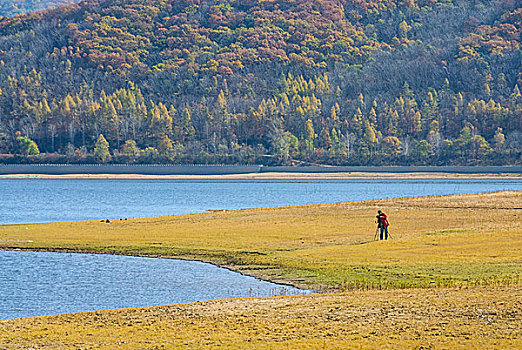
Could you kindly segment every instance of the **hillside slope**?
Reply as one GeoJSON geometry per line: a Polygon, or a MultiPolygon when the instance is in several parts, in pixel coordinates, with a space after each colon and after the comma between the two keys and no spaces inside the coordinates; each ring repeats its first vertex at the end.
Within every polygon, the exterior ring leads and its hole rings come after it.
{"type": "Polygon", "coordinates": [[[78,0],[0,0],[0,16],[6,16],[10,17],[16,15],[23,14],[29,12],[41,11],[63,5],[72,4],[70,3],[78,2],[78,0]]]}
{"type": "Polygon", "coordinates": [[[522,56],[520,46],[522,27],[522,7],[514,0],[461,1],[421,0],[399,1],[321,0],[235,1],[88,0],[71,6],[0,20],[0,90],[0,152],[30,156],[42,152],[59,152],[65,156],[45,160],[68,161],[110,161],[121,162],[242,162],[289,163],[293,160],[334,164],[432,164],[521,163],[522,140],[522,56]]]}

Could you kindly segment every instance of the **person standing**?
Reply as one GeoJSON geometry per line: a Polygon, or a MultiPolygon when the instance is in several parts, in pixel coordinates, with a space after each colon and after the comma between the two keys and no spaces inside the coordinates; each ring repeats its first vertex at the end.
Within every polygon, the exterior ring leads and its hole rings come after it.
{"type": "Polygon", "coordinates": [[[388,229],[389,223],[387,219],[387,215],[383,212],[380,210],[378,210],[378,214],[376,217],[378,221],[378,227],[380,230],[380,240],[384,240],[383,239],[387,240],[388,238],[388,229]]]}

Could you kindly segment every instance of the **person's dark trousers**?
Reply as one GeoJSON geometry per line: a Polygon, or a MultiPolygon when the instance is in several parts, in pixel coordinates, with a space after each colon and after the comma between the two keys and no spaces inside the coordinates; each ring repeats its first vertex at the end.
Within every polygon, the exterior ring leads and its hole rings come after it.
{"type": "Polygon", "coordinates": [[[380,227],[380,240],[386,239],[387,241],[388,237],[388,227],[380,227]]]}

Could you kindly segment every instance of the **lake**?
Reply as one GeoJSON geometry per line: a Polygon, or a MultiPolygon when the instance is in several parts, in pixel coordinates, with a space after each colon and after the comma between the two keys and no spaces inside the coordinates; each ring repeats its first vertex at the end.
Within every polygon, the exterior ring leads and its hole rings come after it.
{"type": "Polygon", "coordinates": [[[206,263],[169,259],[90,254],[13,251],[0,251],[0,319],[65,313],[94,310],[147,306],[191,302],[213,299],[250,296],[264,296],[304,294],[309,292],[294,288],[263,281],[206,263]]]}
{"type": "MultiPolygon", "coordinates": [[[[0,179],[0,224],[7,224],[113,218],[125,218],[194,213],[210,210],[282,206],[303,204],[326,203],[397,197],[454,194],[506,190],[522,190],[522,179],[438,180],[407,180],[399,179],[381,180],[233,180],[210,181],[180,180],[0,179]]],[[[307,292],[258,280],[208,264],[188,261],[103,255],[40,252],[0,251],[0,318],[7,318],[64,313],[92,310],[145,306],[242,296],[261,296],[302,293],[307,292]]]]}
{"type": "Polygon", "coordinates": [[[0,179],[0,224],[7,224],[85,220],[94,220],[158,216],[195,213],[212,210],[266,207],[341,202],[400,197],[471,193],[504,190],[522,190],[522,179],[481,179],[477,180],[463,179],[423,179],[407,180],[403,179],[347,180],[214,180],[210,181],[188,180],[133,180],[111,179],[0,179]]]}

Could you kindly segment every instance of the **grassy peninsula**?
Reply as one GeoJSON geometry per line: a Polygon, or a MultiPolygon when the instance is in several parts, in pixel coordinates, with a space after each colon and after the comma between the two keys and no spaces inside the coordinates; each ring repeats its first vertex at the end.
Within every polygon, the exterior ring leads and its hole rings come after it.
{"type": "Polygon", "coordinates": [[[310,296],[235,299],[150,308],[130,309],[0,321],[0,347],[96,348],[215,347],[277,348],[298,347],[380,347],[384,344],[393,347],[448,346],[517,348],[522,345],[521,319],[522,225],[522,192],[508,191],[495,193],[382,200],[320,205],[224,211],[178,216],[122,220],[111,218],[111,223],[95,221],[0,226],[0,247],[6,249],[51,250],[173,257],[203,260],[262,278],[332,293],[310,296]],[[377,209],[382,209],[390,216],[392,240],[373,241],[375,230],[374,217],[377,209]]]}
{"type": "Polygon", "coordinates": [[[522,259],[522,192],[496,192],[498,193],[396,199],[276,208],[217,211],[199,214],[123,220],[111,218],[111,222],[92,221],[0,226],[0,248],[88,252],[148,256],[176,257],[210,262],[259,277],[320,290],[340,290],[356,288],[393,288],[464,285],[511,281],[518,281],[522,259]],[[375,230],[375,217],[377,209],[382,209],[390,216],[392,240],[385,242],[373,241],[375,230]]]}

